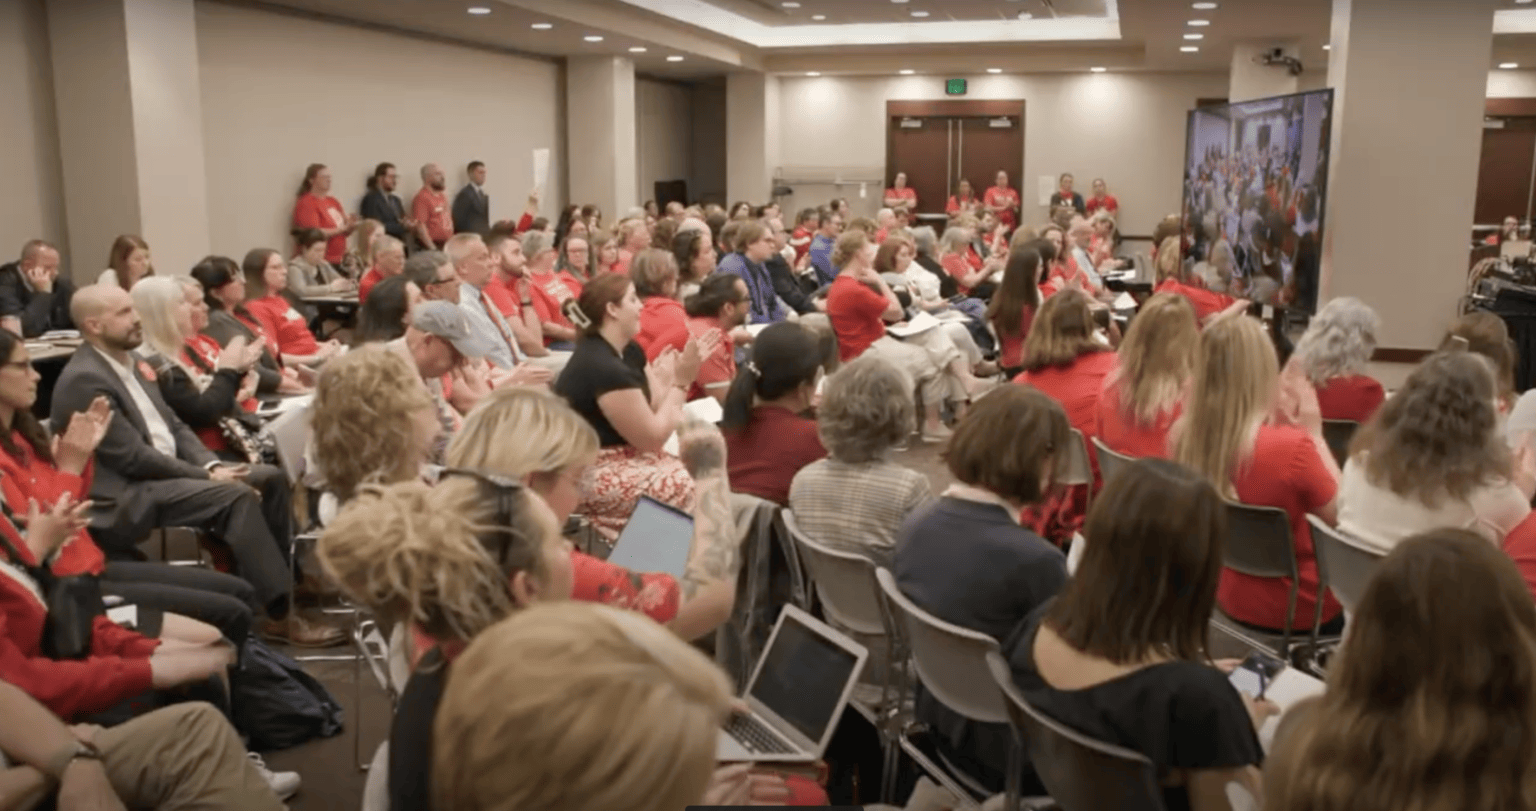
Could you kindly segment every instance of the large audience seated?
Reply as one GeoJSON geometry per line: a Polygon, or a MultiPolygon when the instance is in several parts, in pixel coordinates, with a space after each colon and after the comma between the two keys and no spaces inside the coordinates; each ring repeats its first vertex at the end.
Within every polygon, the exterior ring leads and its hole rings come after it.
{"type": "MultiPolygon", "coordinates": [[[[851,711],[815,769],[719,763],[715,741],[734,712],[732,646],[760,636],[796,592],[787,525],[755,517],[787,511],[804,538],[882,567],[918,609],[994,641],[1015,687],[1032,708],[1088,738],[1145,755],[1169,809],[1232,811],[1239,793],[1273,809],[1517,808],[1536,804],[1530,710],[1536,659],[1536,397],[1516,391],[1517,350],[1501,318],[1468,312],[1390,394],[1370,366],[1384,317],[1354,297],[1325,301],[1298,336],[1229,294],[1232,246],[1220,240],[1202,263],[1187,261],[1179,219],[1160,224],[1133,308],[1115,299],[1136,238],[1117,233],[1120,203],[1100,178],[1086,199],[1063,174],[1047,221],[1031,223],[1004,171],[980,194],[962,178],[941,227],[913,227],[916,195],[901,172],[865,207],[653,201],[614,214],[574,202],[547,220],[535,189],[518,219],[497,220],[480,160],[447,171],[430,162],[407,200],[394,164],[379,163],[357,213],[333,195],[330,169],[309,165],[289,217],[289,241],[156,270],[142,237],[118,236],[99,280],[76,288],[54,245],[31,239],[0,273],[0,710],[0,802],[56,794],[58,808],[279,808],[301,783],[246,752],[230,686],[262,639],[307,649],[347,643],[354,619],[317,609],[342,597],[377,622],[408,670],[379,769],[391,809],[677,810],[689,805],[848,805],[874,802],[879,735],[851,711]],[[1327,636],[1320,653],[1304,641],[1290,665],[1325,676],[1311,698],[1292,704],[1235,688],[1232,624],[1257,633],[1327,636]],[[1283,510],[1299,580],[1257,577],[1226,567],[1234,504],[1283,510]],[[614,542],[660,542],[623,531],[644,496],[693,517],[680,570],[608,560],[614,542]],[[1377,562],[1348,616],[1321,574],[1313,518],[1377,562]],[[51,584],[74,577],[137,615],[90,615],[80,649],[59,649],[51,584]],[[190,529],[209,566],[151,560],[153,533],[190,529]],[[38,335],[76,328],[83,343],[46,378],[33,368],[38,335]],[[303,424],[302,460],[273,436],[274,419],[303,424]],[[1132,460],[1103,478],[1097,445],[1132,460]],[[924,453],[942,466],[947,488],[912,465],[924,453]],[[1343,423],[1355,432],[1346,450],[1324,438],[1343,423]]],[[[1015,730],[972,720],[914,678],[909,711],[918,745],[986,791],[1044,794],[1060,765],[1044,750],[1010,761],[1015,730]]],[[[874,667],[859,690],[915,669],[874,667]]],[[[792,691],[819,689],[787,671],[771,675],[792,691]]],[[[860,632],[870,650],[903,650],[860,632]]]]}

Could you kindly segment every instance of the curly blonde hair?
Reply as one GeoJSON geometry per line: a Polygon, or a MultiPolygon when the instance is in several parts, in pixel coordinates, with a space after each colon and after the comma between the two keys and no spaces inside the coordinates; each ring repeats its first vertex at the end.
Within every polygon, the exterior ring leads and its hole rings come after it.
{"type": "Polygon", "coordinates": [[[312,423],[314,458],[329,488],[344,502],[364,483],[392,483],[415,478],[422,460],[415,433],[414,414],[434,405],[415,367],[398,352],[380,345],[367,345],[330,360],[320,373],[314,398],[312,423]]]}
{"type": "Polygon", "coordinates": [[[728,716],[731,694],[723,673],[701,653],[646,617],[598,604],[571,602],[530,607],[482,633],[456,661],[433,724],[433,804],[443,811],[587,811],[598,809],[672,811],[700,803],[713,773],[719,727],[728,716]]]}

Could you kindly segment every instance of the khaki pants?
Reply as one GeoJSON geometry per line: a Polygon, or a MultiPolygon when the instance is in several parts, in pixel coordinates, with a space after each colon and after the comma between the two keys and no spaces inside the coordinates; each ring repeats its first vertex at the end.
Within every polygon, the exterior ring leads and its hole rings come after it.
{"type": "Polygon", "coordinates": [[[285,808],[252,764],[235,730],[217,709],[206,703],[190,702],[158,710],[98,734],[97,741],[111,784],[128,808],[167,811],[197,811],[221,809],[244,811],[281,811],[285,808]]]}

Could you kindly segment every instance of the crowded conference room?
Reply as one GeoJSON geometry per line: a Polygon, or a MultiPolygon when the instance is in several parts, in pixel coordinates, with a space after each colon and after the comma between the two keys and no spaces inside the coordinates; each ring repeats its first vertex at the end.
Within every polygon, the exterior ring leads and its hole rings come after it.
{"type": "Polygon", "coordinates": [[[0,175],[0,477],[0,810],[675,811],[749,807],[948,811],[1442,811],[1536,808],[1536,2],[1509,0],[0,0],[0,175]]]}

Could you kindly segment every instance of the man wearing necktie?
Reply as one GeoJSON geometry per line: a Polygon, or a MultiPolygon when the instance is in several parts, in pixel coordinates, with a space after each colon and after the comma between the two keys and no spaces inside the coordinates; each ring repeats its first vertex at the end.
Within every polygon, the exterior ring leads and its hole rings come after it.
{"type": "Polygon", "coordinates": [[[490,231],[489,200],[484,188],[487,172],[484,162],[476,160],[469,163],[467,169],[469,181],[457,194],[452,205],[452,218],[457,234],[470,233],[484,236],[490,231]]]}

